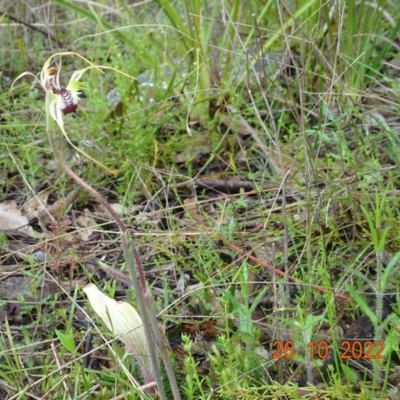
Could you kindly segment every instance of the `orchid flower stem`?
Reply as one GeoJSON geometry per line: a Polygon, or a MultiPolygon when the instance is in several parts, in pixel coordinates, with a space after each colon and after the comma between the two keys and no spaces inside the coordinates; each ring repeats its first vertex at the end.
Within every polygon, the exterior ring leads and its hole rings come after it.
{"type": "MultiPolygon", "coordinates": [[[[160,329],[154,330],[155,336],[160,352],[161,357],[171,386],[171,390],[175,400],[180,400],[180,394],[179,390],[173,369],[170,361],[167,348],[163,340],[160,329]]],[[[149,315],[151,326],[158,326],[157,319],[156,317],[157,313],[155,308],[155,304],[152,296],[152,292],[148,291],[144,298],[147,306],[150,311],[149,315]]]]}
{"type": "MultiPolygon", "coordinates": [[[[152,367],[152,375],[155,379],[157,384],[160,400],[167,400],[157,359],[156,349],[159,348],[161,355],[170,383],[175,400],[180,400],[180,395],[176,380],[162,337],[158,324],[156,316],[157,314],[153,299],[149,294],[146,284],[143,267],[138,253],[134,245],[133,239],[128,234],[127,228],[122,220],[115,212],[103,196],[76,174],[68,165],[63,158],[54,139],[53,135],[55,124],[48,112],[47,115],[47,127],[46,132],[51,149],[60,164],[61,168],[77,183],[101,203],[115,221],[123,234],[122,239],[122,245],[126,262],[128,267],[136,295],[140,313],[146,335],[147,345],[152,367]]],[[[48,110],[50,100],[50,95],[46,94],[46,110],[48,110]]]]}
{"type": "Polygon", "coordinates": [[[131,237],[125,232],[122,237],[122,246],[125,256],[126,261],[133,283],[133,287],[136,293],[141,293],[141,295],[137,296],[137,301],[140,315],[146,315],[146,318],[142,318],[144,330],[153,371],[152,374],[156,381],[159,392],[159,396],[161,400],[167,400],[164,390],[161,374],[159,370],[155,348],[158,344],[154,336],[155,336],[153,332],[159,329],[157,323],[157,327],[151,327],[151,322],[149,310],[146,306],[145,297],[141,291],[137,274],[137,270],[133,256],[134,252],[134,246],[131,237]]]}

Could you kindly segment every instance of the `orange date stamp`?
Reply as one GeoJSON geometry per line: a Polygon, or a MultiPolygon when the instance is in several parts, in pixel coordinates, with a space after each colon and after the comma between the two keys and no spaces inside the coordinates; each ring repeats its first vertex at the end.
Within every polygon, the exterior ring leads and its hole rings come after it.
{"type": "MultiPolygon", "coordinates": [[[[341,359],[384,359],[383,353],[385,348],[385,343],[382,341],[375,341],[344,340],[340,342],[340,355],[341,359]]],[[[292,340],[283,342],[279,341],[274,341],[272,345],[274,351],[272,357],[274,359],[292,359],[296,353],[296,348],[292,340]]],[[[329,355],[331,349],[326,341],[322,341],[318,342],[311,342],[307,344],[310,358],[326,359],[329,355]]]]}

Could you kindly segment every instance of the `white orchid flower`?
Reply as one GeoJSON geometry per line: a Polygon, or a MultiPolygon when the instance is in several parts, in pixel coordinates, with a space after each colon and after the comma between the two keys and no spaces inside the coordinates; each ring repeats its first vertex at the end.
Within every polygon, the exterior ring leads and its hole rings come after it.
{"type": "MultiPolygon", "coordinates": [[[[72,75],[66,88],[61,87],[60,80],[61,64],[58,68],[50,67],[52,59],[57,55],[53,55],[47,60],[42,69],[40,77],[40,83],[46,94],[46,113],[49,113],[53,120],[56,121],[65,136],[63,119],[63,115],[76,112],[79,99],[80,89],[86,85],[78,81],[89,68],[98,68],[85,59],[83,60],[92,65],[85,69],[76,71],[72,75]]],[[[64,53],[61,55],[70,54],[76,54],[74,53],[64,53]]]]}
{"type": "Polygon", "coordinates": [[[40,75],[40,81],[32,72],[24,72],[15,79],[13,84],[21,78],[28,75],[32,76],[40,83],[46,94],[46,106],[47,128],[49,130],[54,128],[54,120],[71,146],[80,153],[102,167],[112,173],[116,172],[104,166],[75,146],[70,140],[65,131],[63,116],[72,113],[76,112],[78,106],[80,91],[85,85],[79,81],[84,73],[89,69],[94,68],[101,72],[102,69],[110,69],[130,78],[132,77],[111,67],[99,66],[94,65],[90,61],[78,54],[73,52],[65,52],[52,55],[44,64],[40,75]],[[50,66],[54,58],[60,57],[68,55],[75,55],[90,65],[82,70],[75,71],[72,75],[66,88],[62,87],[60,83],[60,77],[61,65],[58,67],[52,67],[50,66]]]}
{"type": "Polygon", "coordinates": [[[57,123],[62,130],[63,124],[63,115],[76,112],[80,94],[79,90],[84,84],[80,83],[78,80],[82,75],[81,71],[74,72],[66,88],[61,88],[59,81],[60,69],[52,68],[48,68],[46,71],[42,71],[41,78],[42,87],[45,89],[46,93],[49,93],[51,100],[49,106],[49,111],[51,116],[57,123]],[[52,79],[53,84],[50,83],[52,79]]]}

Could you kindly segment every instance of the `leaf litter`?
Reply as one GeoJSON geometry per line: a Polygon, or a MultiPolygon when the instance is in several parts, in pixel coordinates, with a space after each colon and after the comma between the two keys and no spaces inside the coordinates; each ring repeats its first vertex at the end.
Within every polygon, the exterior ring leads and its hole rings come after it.
{"type": "Polygon", "coordinates": [[[36,237],[36,235],[31,225],[29,225],[29,221],[28,217],[24,216],[22,212],[18,207],[16,201],[8,201],[0,203],[0,224],[2,232],[12,231],[16,231],[20,232],[25,235],[31,237],[36,237]]]}

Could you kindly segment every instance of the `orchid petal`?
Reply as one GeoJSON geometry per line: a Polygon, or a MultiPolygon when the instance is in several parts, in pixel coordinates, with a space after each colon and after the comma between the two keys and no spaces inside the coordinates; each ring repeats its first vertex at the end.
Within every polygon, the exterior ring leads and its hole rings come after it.
{"type": "Polygon", "coordinates": [[[52,86],[50,83],[50,79],[55,77],[54,76],[57,74],[57,69],[52,67],[53,68],[49,68],[45,71],[43,70],[41,74],[41,78],[42,86],[46,92],[51,92],[52,90],[52,86]]]}
{"type": "Polygon", "coordinates": [[[49,84],[50,70],[50,65],[52,58],[51,56],[50,58],[48,58],[44,65],[43,65],[41,73],[41,82],[42,86],[46,91],[51,90],[51,85],[49,84]]]}
{"type": "Polygon", "coordinates": [[[46,89],[47,83],[49,86],[48,79],[49,81],[49,77],[48,70],[42,70],[41,72],[41,76],[40,80],[42,87],[46,90],[49,90],[47,89],[46,89]]]}
{"type": "Polygon", "coordinates": [[[56,68],[56,72],[55,72],[53,80],[55,89],[56,88],[61,88],[59,79],[61,68],[61,63],[62,59],[60,56],[60,64],[58,68],[56,68]]]}
{"type": "Polygon", "coordinates": [[[57,123],[62,132],[63,132],[65,136],[67,134],[64,132],[64,128],[63,119],[61,111],[58,106],[57,99],[53,99],[50,104],[49,110],[51,116],[57,123]]]}
{"type": "Polygon", "coordinates": [[[51,61],[54,56],[50,56],[46,61],[44,65],[43,64],[42,72],[45,71],[47,71],[49,68],[51,61]]]}
{"type": "Polygon", "coordinates": [[[10,89],[12,89],[15,82],[25,76],[32,76],[36,82],[37,81],[40,85],[41,83],[40,81],[33,73],[29,72],[25,72],[21,74],[13,81],[13,82],[10,89]]]}
{"type": "Polygon", "coordinates": [[[54,85],[53,86],[58,89],[60,89],[61,88],[59,80],[60,70],[61,69],[57,69],[53,77],[53,81],[54,85]]]}
{"type": "Polygon", "coordinates": [[[70,79],[70,84],[73,81],[78,81],[82,76],[85,71],[86,73],[87,67],[86,69],[75,71],[72,75],[70,79]]]}
{"type": "Polygon", "coordinates": [[[25,72],[21,74],[16,78],[15,78],[14,82],[20,79],[25,76],[29,76],[28,75],[33,77],[34,79],[38,80],[39,84],[40,83],[38,79],[33,73],[29,72],[25,72]]]}

